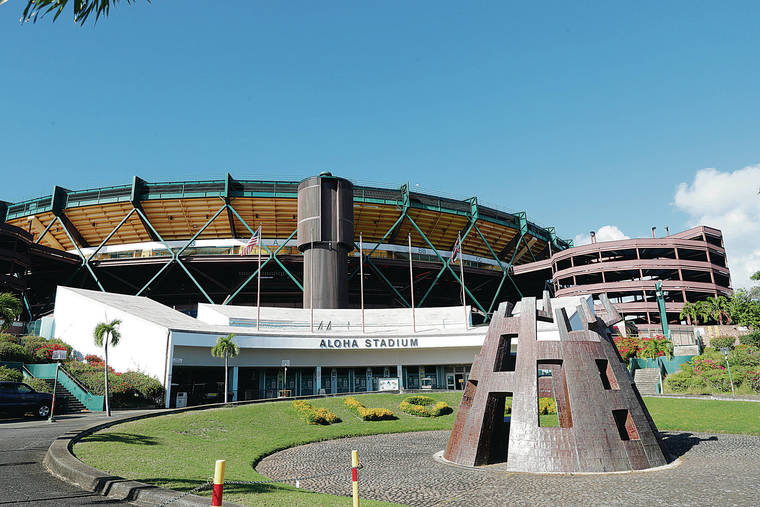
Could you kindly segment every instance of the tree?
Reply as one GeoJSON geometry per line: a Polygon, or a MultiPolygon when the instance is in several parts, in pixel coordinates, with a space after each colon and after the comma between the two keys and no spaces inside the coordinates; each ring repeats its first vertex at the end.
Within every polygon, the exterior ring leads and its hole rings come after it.
{"type": "Polygon", "coordinates": [[[709,311],[710,316],[714,319],[721,325],[723,325],[724,316],[730,325],[731,320],[727,310],[727,299],[723,296],[714,296],[716,297],[711,297],[704,301],[709,311]]]}
{"type": "Polygon", "coordinates": [[[210,350],[213,357],[224,357],[225,363],[224,390],[224,403],[228,403],[228,362],[230,357],[236,357],[239,353],[239,346],[232,341],[236,334],[230,334],[225,337],[219,336],[215,346],[210,350]]]}
{"type": "Polygon", "coordinates": [[[708,320],[711,316],[710,309],[706,302],[707,301],[699,301],[695,304],[697,316],[703,323],[707,323],[708,320]]]}
{"type": "Polygon", "coordinates": [[[692,320],[694,324],[698,324],[697,318],[698,316],[697,311],[697,307],[695,303],[685,302],[680,313],[679,319],[686,318],[688,324],[692,326],[692,320]]]}
{"type": "MultiPolygon", "coordinates": [[[[27,0],[27,4],[22,14],[21,23],[31,21],[36,23],[38,17],[44,17],[51,12],[55,12],[53,21],[57,20],[70,0],[27,0]]],[[[111,6],[116,6],[120,0],[74,0],[73,5],[73,9],[74,21],[83,25],[93,11],[95,14],[95,23],[101,16],[109,16],[111,6]]],[[[132,4],[136,0],[123,0],[128,4],[132,4]]]]}
{"type": "Polygon", "coordinates": [[[106,415],[111,416],[110,408],[108,379],[108,347],[109,343],[113,346],[117,346],[121,337],[118,327],[122,322],[116,318],[109,323],[103,322],[96,325],[94,332],[94,339],[96,346],[104,346],[104,387],[106,415]]]}
{"type": "Polygon", "coordinates": [[[0,331],[5,331],[11,327],[16,318],[20,314],[22,307],[21,302],[13,293],[0,293],[0,317],[3,321],[0,327],[0,331]]]}
{"type": "Polygon", "coordinates": [[[646,358],[656,359],[659,355],[665,355],[668,359],[672,359],[673,345],[671,341],[664,338],[653,338],[649,340],[643,340],[644,345],[640,355],[646,358]]]}

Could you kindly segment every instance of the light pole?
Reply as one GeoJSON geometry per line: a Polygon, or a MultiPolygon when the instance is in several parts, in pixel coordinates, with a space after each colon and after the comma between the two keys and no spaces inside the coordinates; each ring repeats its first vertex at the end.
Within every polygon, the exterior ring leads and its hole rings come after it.
{"type": "Polygon", "coordinates": [[[730,368],[730,364],[728,358],[730,350],[728,347],[724,347],[720,349],[724,356],[727,366],[729,375],[730,385],[731,383],[732,397],[736,398],[735,397],[735,391],[730,368]]]}

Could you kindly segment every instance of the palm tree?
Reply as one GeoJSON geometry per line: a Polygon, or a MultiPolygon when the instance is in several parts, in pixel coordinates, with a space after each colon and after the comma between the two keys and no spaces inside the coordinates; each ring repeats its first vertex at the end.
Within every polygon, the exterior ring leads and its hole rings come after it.
{"type": "Polygon", "coordinates": [[[706,305],[709,310],[710,316],[716,320],[721,325],[723,325],[723,318],[728,317],[730,324],[730,317],[727,310],[727,299],[723,296],[708,297],[706,301],[705,300],[706,305]]]}
{"type": "Polygon", "coordinates": [[[11,327],[16,318],[20,314],[22,307],[21,302],[14,294],[5,292],[7,293],[0,293],[0,317],[3,321],[0,327],[0,331],[4,331],[11,327]]]}
{"type": "Polygon", "coordinates": [[[122,322],[116,318],[109,323],[103,322],[97,324],[94,331],[94,339],[96,346],[104,346],[104,383],[105,403],[106,415],[110,417],[111,413],[110,408],[108,380],[108,347],[109,343],[113,346],[117,345],[121,336],[118,327],[122,322]]]}
{"type": "Polygon", "coordinates": [[[224,403],[228,403],[228,361],[230,357],[236,357],[239,353],[239,346],[232,341],[236,334],[230,334],[225,337],[219,336],[215,346],[210,350],[213,357],[224,357],[225,363],[224,390],[224,403]]]}
{"type": "Polygon", "coordinates": [[[697,316],[702,320],[702,322],[706,324],[708,320],[711,316],[711,312],[709,307],[706,301],[699,301],[695,304],[696,312],[697,316]]]}
{"type": "MultiPolygon", "coordinates": [[[[111,6],[116,6],[120,0],[75,0],[73,3],[73,9],[74,21],[83,25],[91,13],[95,13],[96,22],[102,16],[108,16],[111,6]]],[[[54,12],[53,22],[59,17],[63,10],[69,2],[69,0],[27,0],[27,5],[23,12],[21,20],[23,22],[31,21],[36,22],[38,17],[43,17],[49,13],[54,12]]],[[[136,0],[123,0],[128,4],[132,4],[136,0]]],[[[0,4],[4,3],[4,0],[0,0],[0,4]]]]}
{"type": "Polygon", "coordinates": [[[671,341],[666,339],[661,339],[653,338],[650,340],[646,340],[642,352],[642,356],[646,358],[650,358],[654,360],[662,353],[668,359],[672,359],[673,345],[671,341]]]}
{"type": "Polygon", "coordinates": [[[698,324],[697,317],[697,307],[695,303],[685,302],[680,313],[679,319],[686,318],[688,324],[691,325],[694,320],[694,324],[698,324]]]}

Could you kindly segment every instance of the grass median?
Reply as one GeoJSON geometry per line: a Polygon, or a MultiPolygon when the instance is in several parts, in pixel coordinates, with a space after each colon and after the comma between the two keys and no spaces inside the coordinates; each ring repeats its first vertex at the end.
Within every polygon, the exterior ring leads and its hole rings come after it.
{"type": "MultiPolygon", "coordinates": [[[[358,397],[365,406],[391,409],[398,418],[394,420],[363,421],[344,405],[344,397],[312,400],[314,406],[331,410],[343,421],[339,423],[326,426],[306,425],[290,402],[275,402],[191,412],[152,418],[121,424],[96,433],[84,439],[74,447],[75,454],[83,461],[103,471],[131,479],[181,491],[190,489],[212,476],[215,459],[227,459],[227,480],[255,481],[267,479],[255,471],[254,467],[262,458],[279,450],[311,442],[353,436],[403,432],[451,429],[462,392],[427,394],[437,401],[445,401],[455,409],[454,413],[438,417],[416,417],[403,412],[397,407],[405,396],[390,394],[369,394],[358,397]]],[[[646,403],[659,429],[760,435],[760,404],[748,402],[647,398],[646,403]]],[[[224,499],[250,505],[345,505],[347,498],[310,492],[287,485],[276,483],[247,486],[227,486],[224,499]]],[[[363,505],[390,505],[385,503],[362,500],[363,505]]]]}

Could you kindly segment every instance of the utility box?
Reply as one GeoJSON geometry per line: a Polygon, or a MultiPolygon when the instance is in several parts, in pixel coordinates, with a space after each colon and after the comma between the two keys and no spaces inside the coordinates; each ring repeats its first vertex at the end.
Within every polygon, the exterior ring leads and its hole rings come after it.
{"type": "Polygon", "coordinates": [[[188,396],[188,392],[178,392],[176,398],[176,408],[183,408],[187,407],[188,396]]]}

